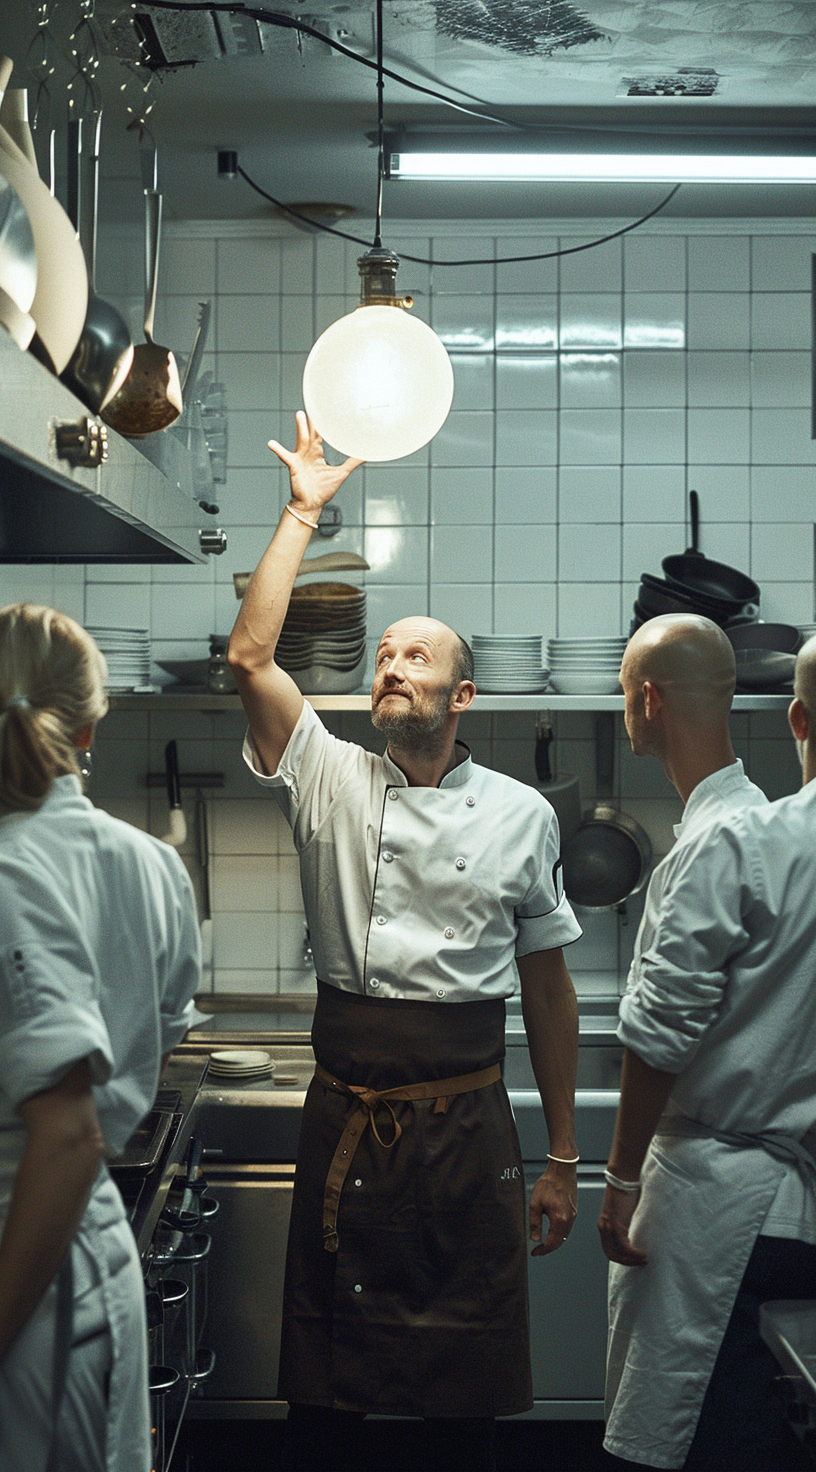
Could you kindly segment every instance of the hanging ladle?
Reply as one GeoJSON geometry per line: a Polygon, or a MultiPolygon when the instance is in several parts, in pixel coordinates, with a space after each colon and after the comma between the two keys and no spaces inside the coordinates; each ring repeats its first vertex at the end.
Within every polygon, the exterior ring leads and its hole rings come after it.
{"type": "MultiPolygon", "coordinates": [[[[135,352],[127,324],[113,305],[98,296],[95,287],[98,211],[99,155],[102,114],[101,109],[97,112],[92,165],[91,226],[88,255],[89,283],[88,307],[81,337],[67,366],[60,375],[61,379],[94,414],[98,414],[112,399],[130,371],[135,352]]],[[[82,236],[82,119],[69,121],[69,213],[78,231],[82,236]]]]}
{"type": "Polygon", "coordinates": [[[122,386],[108,404],[102,416],[111,427],[126,437],[137,438],[146,436],[166,428],[178,418],[183,406],[178,368],[173,351],[152,341],[157,287],[160,233],[162,210],[162,197],[157,188],[156,152],[153,157],[152,186],[144,189],[146,211],[145,234],[145,265],[146,287],[144,333],[146,342],[136,345],[132,367],[122,386]]]}

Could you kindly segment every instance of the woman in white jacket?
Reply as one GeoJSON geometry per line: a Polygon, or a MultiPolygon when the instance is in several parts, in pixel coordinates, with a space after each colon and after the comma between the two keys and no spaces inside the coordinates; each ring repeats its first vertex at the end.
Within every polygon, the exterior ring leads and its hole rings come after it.
{"type": "Polygon", "coordinates": [[[90,746],[96,723],[107,711],[105,662],[93,641],[73,620],[51,609],[21,603],[0,609],[0,1247],[0,1467],[9,1472],[147,1472],[151,1466],[144,1295],[138,1256],[120,1197],[104,1165],[104,1155],[118,1153],[155,1099],[162,1059],[189,1027],[200,973],[198,927],[189,879],[175,851],[91,805],[82,790],[79,753],[90,746]]]}

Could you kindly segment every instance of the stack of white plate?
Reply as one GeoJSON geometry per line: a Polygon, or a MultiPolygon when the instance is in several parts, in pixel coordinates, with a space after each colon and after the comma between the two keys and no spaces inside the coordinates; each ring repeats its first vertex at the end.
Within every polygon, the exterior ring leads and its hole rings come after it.
{"type": "Polygon", "coordinates": [[[265,1051],[242,1048],[237,1050],[213,1051],[210,1055],[210,1072],[224,1078],[229,1077],[244,1079],[260,1077],[272,1071],[275,1066],[271,1056],[265,1051]]]}
{"type": "Polygon", "coordinates": [[[364,590],[343,583],[327,582],[295,587],[277,645],[276,660],[291,676],[302,692],[309,693],[346,693],[357,689],[365,673],[366,659],[366,595],[364,590]]]}
{"type": "Polygon", "coordinates": [[[604,638],[598,637],[591,638],[551,639],[548,643],[551,689],[562,694],[615,694],[620,692],[619,675],[621,660],[628,641],[625,636],[604,638]]]}
{"type": "Polygon", "coordinates": [[[534,693],[545,689],[548,671],[542,668],[542,636],[506,636],[472,635],[472,644],[474,659],[474,678],[477,690],[487,693],[534,693]]]}
{"type": "Polygon", "coordinates": [[[109,672],[108,689],[112,691],[129,691],[150,685],[150,641],[148,631],[143,629],[93,627],[88,625],[87,632],[95,641],[106,660],[109,672]]]}

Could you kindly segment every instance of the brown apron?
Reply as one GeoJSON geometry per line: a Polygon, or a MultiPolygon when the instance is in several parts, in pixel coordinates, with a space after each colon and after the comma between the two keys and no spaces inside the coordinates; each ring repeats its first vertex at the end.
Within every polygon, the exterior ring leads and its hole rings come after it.
{"type": "MultiPolygon", "coordinates": [[[[393,1098],[375,1109],[376,1128],[362,1128],[337,1204],[337,1236],[328,1252],[324,1244],[324,1203],[327,1181],[342,1134],[359,1107],[356,1096],[315,1077],[307,1092],[300,1138],[286,1267],[279,1394],[288,1401],[396,1415],[465,1417],[518,1414],[531,1407],[524,1184],[520,1150],[509,1101],[502,1081],[450,1094],[440,1109],[435,1096],[407,1101],[393,1098]],[[391,1148],[394,1130],[390,1109],[402,1132],[391,1148]]],[[[362,997],[319,982],[312,1037],[316,1060],[326,1074],[350,1087],[384,1091],[431,1081],[460,1079],[497,1063],[504,1057],[504,1000],[444,1004],[362,997]]]]}

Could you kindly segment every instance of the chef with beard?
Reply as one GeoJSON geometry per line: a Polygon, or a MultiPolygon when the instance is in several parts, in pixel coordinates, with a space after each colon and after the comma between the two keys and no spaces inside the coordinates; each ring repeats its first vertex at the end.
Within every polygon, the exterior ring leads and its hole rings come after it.
{"type": "Polygon", "coordinates": [[[357,1466],[359,1432],[365,1413],[425,1418],[427,1468],[492,1470],[494,1419],[531,1408],[523,1169],[513,1117],[501,1077],[507,999],[521,986],[524,1021],[548,1130],[548,1166],[532,1192],[528,1226],[538,1256],[562,1246],[576,1215],[575,1081],[578,1007],[561,948],[581,935],[560,883],[558,825],[551,807],[534,789],[475,764],[456,736],[458,718],[475,700],[471,650],[454,631],[431,617],[411,616],[390,625],[377,646],[371,720],[388,742],[382,756],[331,736],[274,656],[299,564],[322,508],[360,461],[328,466],[319,437],[300,413],[295,453],[269,442],[290,472],[291,500],[246,592],[228,653],[250,725],[243,754],[257,781],[270,788],[292,828],[318,979],[312,1039],[317,1066],[303,1114],[286,1268],[279,1393],[289,1401],[287,1469],[357,1466]],[[542,1214],[550,1229],[541,1242],[542,1214]]]}

